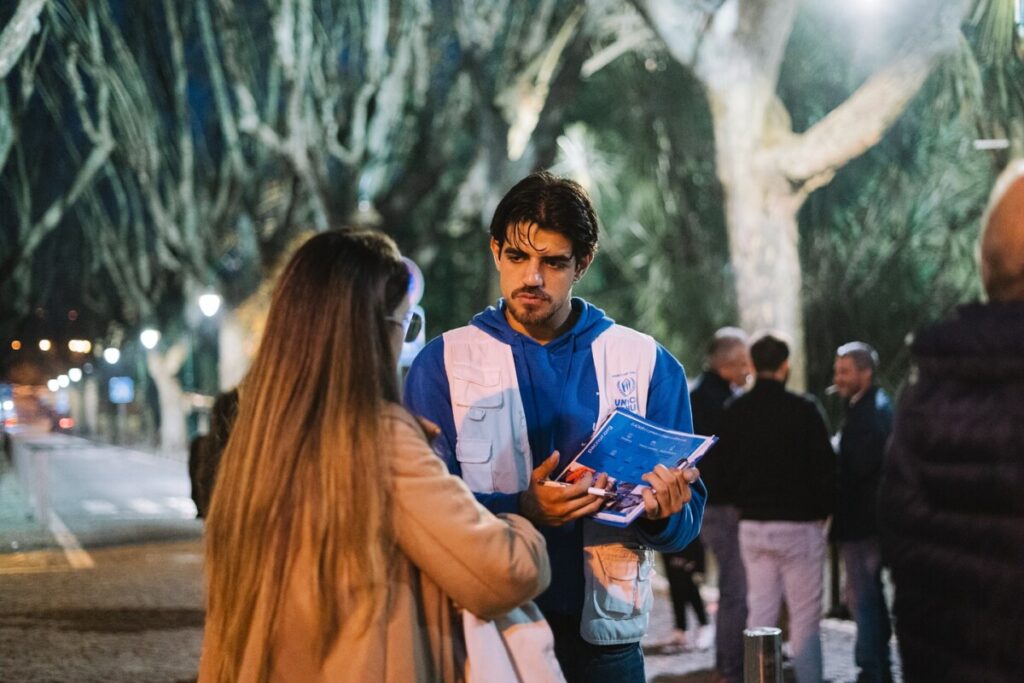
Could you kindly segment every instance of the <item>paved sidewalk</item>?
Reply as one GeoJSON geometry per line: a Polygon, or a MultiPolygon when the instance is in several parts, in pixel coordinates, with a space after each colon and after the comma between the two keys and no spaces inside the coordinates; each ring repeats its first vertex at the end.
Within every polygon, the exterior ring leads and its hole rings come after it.
{"type": "Polygon", "coordinates": [[[6,464],[0,464],[0,575],[7,568],[14,569],[40,565],[38,554],[56,551],[53,559],[59,563],[63,563],[62,555],[47,526],[37,516],[13,466],[6,464]]]}
{"type": "MultiPolygon", "coordinates": [[[[648,635],[643,642],[646,661],[647,680],[651,683],[711,683],[714,664],[714,650],[684,650],[672,645],[667,645],[674,626],[671,602],[667,592],[667,587],[659,582],[656,586],[655,603],[648,635]]],[[[853,622],[833,619],[822,619],[822,640],[825,681],[833,683],[851,683],[856,680],[857,669],[853,661],[853,652],[856,629],[853,622]]],[[[702,592],[713,625],[718,591],[712,588],[704,588],[702,592]]],[[[892,649],[894,682],[900,683],[902,679],[896,647],[893,640],[892,649]]],[[[792,672],[786,668],[786,681],[793,681],[792,672]]]]}

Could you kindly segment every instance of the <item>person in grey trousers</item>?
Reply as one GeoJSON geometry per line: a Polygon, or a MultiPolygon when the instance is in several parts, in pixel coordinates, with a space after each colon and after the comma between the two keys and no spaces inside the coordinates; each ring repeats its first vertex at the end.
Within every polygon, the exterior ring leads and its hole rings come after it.
{"type": "MultiPolygon", "coordinates": [[[[746,579],[739,544],[739,512],[735,499],[736,473],[726,459],[721,459],[713,446],[701,464],[702,478],[710,489],[701,534],[703,545],[714,555],[718,568],[719,601],[715,623],[715,665],[717,680],[723,683],[740,683],[743,671],[743,631],[747,620],[746,579]]],[[[746,334],[738,328],[726,327],[717,331],[708,345],[706,367],[690,394],[695,433],[716,436],[720,431],[725,405],[742,391],[750,379],[751,367],[746,334]]]]}

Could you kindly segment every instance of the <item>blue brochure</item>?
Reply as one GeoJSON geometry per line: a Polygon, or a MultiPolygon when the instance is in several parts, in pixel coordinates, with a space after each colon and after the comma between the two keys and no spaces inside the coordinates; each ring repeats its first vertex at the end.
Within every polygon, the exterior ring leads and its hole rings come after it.
{"type": "Polygon", "coordinates": [[[703,436],[667,429],[624,409],[616,409],[609,415],[574,459],[556,479],[569,485],[589,473],[595,474],[606,473],[610,479],[605,489],[610,493],[601,510],[593,516],[595,520],[612,526],[626,527],[644,512],[642,490],[650,486],[641,478],[659,463],[671,468],[683,469],[694,466],[717,440],[716,436],[703,436]]]}

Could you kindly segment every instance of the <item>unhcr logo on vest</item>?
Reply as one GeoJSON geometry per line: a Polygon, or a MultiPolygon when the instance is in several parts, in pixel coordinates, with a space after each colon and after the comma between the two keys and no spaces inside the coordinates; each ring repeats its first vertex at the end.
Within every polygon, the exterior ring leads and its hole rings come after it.
{"type": "Polygon", "coordinates": [[[618,395],[613,397],[613,403],[616,408],[622,408],[635,413],[639,411],[639,404],[637,394],[637,373],[634,371],[614,376],[614,385],[618,395]]]}

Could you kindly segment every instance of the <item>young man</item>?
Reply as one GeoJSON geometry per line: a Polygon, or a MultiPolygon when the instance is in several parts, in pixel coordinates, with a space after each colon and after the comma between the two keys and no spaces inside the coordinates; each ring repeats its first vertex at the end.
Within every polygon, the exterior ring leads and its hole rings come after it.
{"type": "Polygon", "coordinates": [[[645,681],[640,640],[646,629],[653,599],[650,585],[653,551],[679,551],[699,533],[706,491],[696,470],[678,471],[659,466],[643,477],[652,487],[644,492],[645,516],[627,529],[616,529],[584,518],[601,508],[602,499],[588,493],[588,487],[604,485],[605,477],[587,477],[566,488],[543,486],[572,459],[605,416],[618,406],[633,410],[666,427],[692,431],[684,371],[677,361],[650,337],[618,325],[586,301],[571,296],[573,286],[584,274],[595,256],[599,224],[588,197],[578,183],[537,172],[514,186],[498,205],[490,227],[490,249],[499,274],[502,299],[473,318],[470,325],[449,332],[429,343],[410,368],[404,397],[411,411],[437,423],[442,430],[435,446],[452,471],[462,477],[484,505],[494,512],[519,513],[533,522],[546,537],[552,564],[552,586],[536,600],[554,631],[556,654],[569,681],[645,681]]]}
{"type": "Polygon", "coordinates": [[[892,407],[887,394],[873,382],[879,355],[869,344],[855,341],[840,346],[836,352],[833,381],[838,393],[846,402],[846,413],[839,437],[838,470],[838,497],[831,529],[831,539],[838,543],[846,574],[848,605],[852,611],[857,628],[855,662],[859,669],[857,683],[888,683],[892,681],[889,651],[891,626],[881,580],[881,557],[878,518],[878,496],[885,450],[892,430],[892,407]]]}
{"type": "Polygon", "coordinates": [[[738,479],[735,500],[740,510],[739,541],[747,582],[748,627],[774,626],[778,620],[781,602],[784,597],[790,617],[790,636],[797,683],[822,683],[822,654],[820,638],[823,586],[822,579],[826,546],[825,521],[833,507],[835,495],[835,455],[830,444],[828,430],[817,402],[811,397],[786,390],[785,385],[789,376],[789,346],[779,335],[761,334],[749,347],[757,378],[754,387],[731,403],[725,410],[719,441],[710,457],[721,457],[734,464],[738,479]]]}

